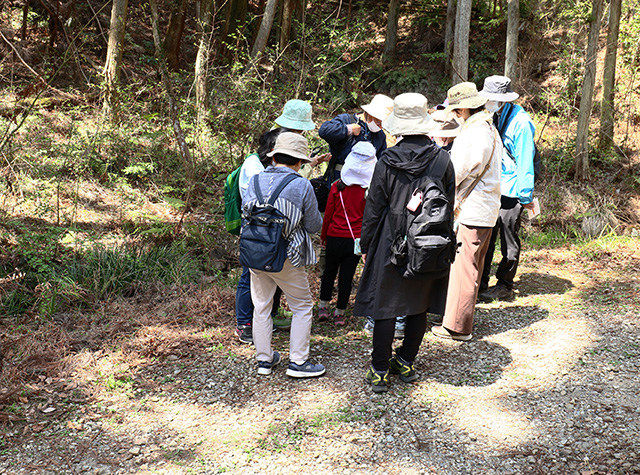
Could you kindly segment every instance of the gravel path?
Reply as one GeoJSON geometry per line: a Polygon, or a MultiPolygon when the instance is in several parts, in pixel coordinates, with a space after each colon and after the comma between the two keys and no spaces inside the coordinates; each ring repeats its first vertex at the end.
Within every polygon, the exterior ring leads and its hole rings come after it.
{"type": "MultiPolygon", "coordinates": [[[[416,367],[422,378],[410,386],[395,379],[388,394],[374,395],[363,382],[371,341],[361,329],[361,321],[351,321],[344,330],[314,323],[311,354],[329,368],[325,378],[300,381],[288,379],[280,366],[268,377],[257,377],[252,348],[230,337],[231,319],[218,319],[219,324],[195,331],[178,324],[160,329],[149,326],[123,337],[124,345],[106,345],[96,350],[85,349],[68,356],[67,369],[52,377],[44,375],[20,398],[15,411],[24,419],[5,424],[0,447],[0,474],[205,474],[222,473],[249,474],[640,474],[640,319],[640,252],[637,240],[615,253],[587,253],[576,247],[525,252],[519,274],[519,293],[513,302],[478,305],[474,337],[470,343],[449,342],[426,336],[416,367]],[[162,338],[164,351],[156,351],[162,338]]],[[[274,346],[287,356],[288,334],[279,332],[274,337],[274,346]]]]}

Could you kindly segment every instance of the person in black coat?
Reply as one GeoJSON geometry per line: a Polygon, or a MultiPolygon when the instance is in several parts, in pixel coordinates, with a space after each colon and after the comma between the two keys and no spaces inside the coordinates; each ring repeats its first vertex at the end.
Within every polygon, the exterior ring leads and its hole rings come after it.
{"type": "Polygon", "coordinates": [[[447,275],[439,278],[411,279],[403,277],[403,270],[391,262],[391,248],[397,229],[413,191],[430,177],[441,179],[448,201],[454,203],[455,196],[455,172],[448,154],[432,142],[427,135],[430,130],[427,99],[420,94],[409,93],[396,96],[393,112],[384,123],[384,127],[393,135],[402,137],[398,144],[383,153],[375,168],[364,212],[361,237],[361,246],[365,264],[356,298],[354,315],[370,315],[375,321],[373,337],[372,363],[365,378],[372,386],[374,392],[388,391],[389,372],[399,374],[402,382],[412,382],[418,378],[414,368],[414,361],[418,353],[427,325],[426,313],[429,308],[432,293],[446,288],[447,275]],[[405,334],[402,344],[392,359],[392,347],[396,315],[407,315],[405,334]]]}

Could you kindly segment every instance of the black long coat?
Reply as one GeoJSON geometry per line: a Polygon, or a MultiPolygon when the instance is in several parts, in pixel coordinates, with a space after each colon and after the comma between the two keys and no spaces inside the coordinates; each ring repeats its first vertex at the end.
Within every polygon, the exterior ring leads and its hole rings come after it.
{"type": "Polygon", "coordinates": [[[403,210],[415,188],[416,181],[433,173],[433,165],[439,154],[445,154],[448,164],[442,180],[449,200],[453,204],[455,197],[455,172],[448,153],[439,148],[427,136],[406,136],[395,146],[386,150],[377,163],[373,175],[366,203],[362,226],[361,245],[363,254],[367,254],[366,261],[357,294],[354,310],[355,315],[370,316],[375,320],[387,319],[402,315],[415,315],[429,310],[433,290],[437,288],[446,292],[446,277],[435,280],[420,280],[403,278],[395,265],[391,263],[391,245],[395,235],[392,223],[402,222],[403,210]]]}

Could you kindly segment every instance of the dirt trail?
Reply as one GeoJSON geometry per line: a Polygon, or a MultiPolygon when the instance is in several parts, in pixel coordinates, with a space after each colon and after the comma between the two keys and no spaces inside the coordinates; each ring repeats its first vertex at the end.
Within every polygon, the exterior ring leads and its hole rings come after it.
{"type": "MultiPolygon", "coordinates": [[[[168,307],[154,306],[157,313],[176,311],[174,322],[123,329],[121,341],[83,349],[67,356],[66,371],[53,378],[44,375],[14,407],[23,419],[4,424],[0,455],[0,474],[129,474],[235,473],[240,474],[372,474],[640,474],[640,350],[639,293],[640,245],[633,241],[613,254],[606,249],[570,247],[525,252],[519,272],[518,296],[511,302],[478,305],[474,337],[470,343],[448,342],[426,336],[416,367],[422,378],[411,386],[394,379],[389,394],[374,395],[362,380],[369,356],[370,339],[361,330],[361,321],[351,321],[344,330],[314,322],[312,354],[329,369],[325,378],[305,381],[288,380],[281,366],[270,377],[257,377],[252,348],[230,337],[230,317],[211,317],[209,326],[189,326],[186,311],[177,311],[189,299],[206,301],[206,291],[176,297],[168,307]]],[[[288,335],[277,332],[273,342],[287,360],[288,335]]],[[[111,312],[148,312],[150,308],[125,302],[111,312]]],[[[230,302],[232,291],[221,292],[230,302]]]]}

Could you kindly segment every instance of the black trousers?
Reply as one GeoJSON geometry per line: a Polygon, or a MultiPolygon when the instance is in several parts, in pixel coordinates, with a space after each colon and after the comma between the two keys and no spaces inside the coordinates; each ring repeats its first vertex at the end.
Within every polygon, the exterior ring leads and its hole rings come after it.
{"type": "Polygon", "coordinates": [[[354,246],[354,240],[351,238],[347,238],[327,236],[325,259],[325,268],[321,278],[320,300],[330,301],[332,296],[333,289],[336,276],[338,276],[338,290],[337,309],[346,309],[352,289],[353,277],[361,256],[353,254],[354,246]]]}
{"type": "MultiPolygon", "coordinates": [[[[392,347],[394,338],[395,326],[395,318],[381,320],[376,320],[374,328],[373,339],[372,364],[375,370],[385,372],[389,369],[389,360],[392,356],[392,347]]],[[[405,335],[401,346],[396,349],[396,354],[403,358],[406,362],[413,362],[417,355],[426,330],[427,324],[426,312],[415,315],[408,315],[406,320],[405,335]]]]}
{"type": "Polygon", "coordinates": [[[491,267],[496,241],[499,233],[500,238],[502,259],[499,264],[496,273],[496,277],[499,285],[503,285],[509,289],[513,288],[521,250],[521,243],[519,237],[523,208],[518,199],[504,196],[502,196],[500,212],[498,220],[493,230],[488,250],[485,257],[484,266],[480,287],[480,289],[486,289],[490,280],[491,267]]]}

